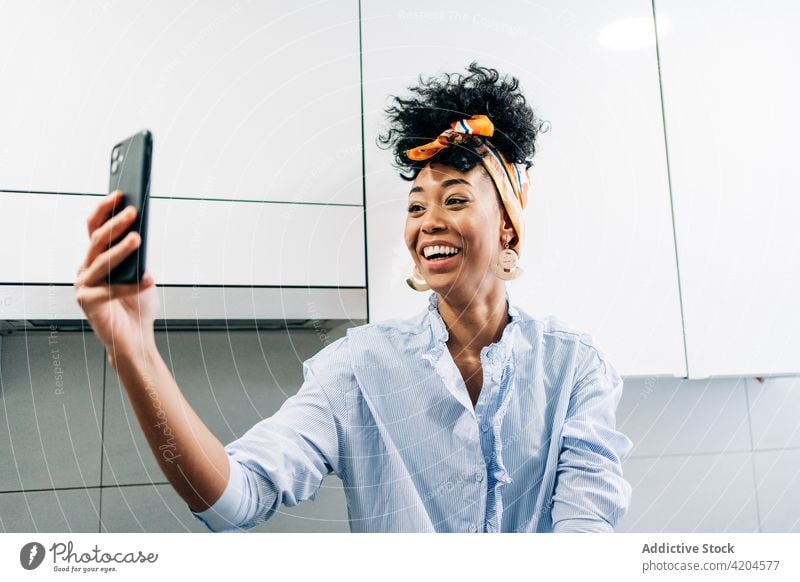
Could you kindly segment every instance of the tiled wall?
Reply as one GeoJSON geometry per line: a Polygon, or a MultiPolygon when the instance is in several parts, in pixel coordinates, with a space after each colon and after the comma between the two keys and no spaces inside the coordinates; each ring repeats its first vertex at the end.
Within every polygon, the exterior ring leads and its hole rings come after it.
{"type": "Polygon", "coordinates": [[[772,532],[800,531],[800,435],[796,412],[800,406],[800,377],[769,378],[762,383],[754,378],[723,378],[695,381],[639,378],[626,380],[624,395],[618,410],[618,423],[636,444],[623,468],[634,490],[631,506],[620,527],[620,531],[772,532]]]}
{"type": "MultiPolygon", "coordinates": [[[[0,531],[165,532],[205,531],[163,477],[149,449],[114,372],[106,368],[103,350],[92,334],[43,331],[2,336],[0,364],[0,531]]],[[[751,377],[694,381],[659,378],[628,378],[618,412],[618,425],[636,444],[623,469],[634,490],[632,503],[618,531],[800,531],[800,431],[795,411],[800,409],[800,378],[774,378],[761,383],[751,377]]],[[[262,418],[272,414],[302,383],[302,362],[345,331],[342,327],[323,338],[314,331],[186,332],[158,333],[159,349],[193,407],[224,443],[230,442],[262,418]]],[[[253,531],[348,531],[346,506],[339,479],[329,475],[316,499],[285,509],[253,531]]]]}
{"type": "MultiPolygon", "coordinates": [[[[44,332],[3,336],[0,358],[1,397],[0,402],[0,531],[161,532],[208,531],[192,515],[160,471],[114,371],[106,366],[103,348],[92,334],[44,332]]],[[[302,385],[302,362],[345,332],[342,327],[323,336],[312,330],[305,331],[161,332],[157,334],[158,347],[189,402],[224,444],[236,439],[260,419],[269,416],[302,385]]],[[[315,499],[292,508],[283,508],[271,520],[251,531],[349,531],[345,500],[339,479],[330,475],[315,499]]]]}

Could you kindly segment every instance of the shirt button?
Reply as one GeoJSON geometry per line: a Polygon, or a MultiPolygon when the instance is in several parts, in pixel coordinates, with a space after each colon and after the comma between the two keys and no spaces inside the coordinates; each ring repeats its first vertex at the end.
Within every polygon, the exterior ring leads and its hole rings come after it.
{"type": "Polygon", "coordinates": [[[478,530],[477,526],[474,525],[474,524],[469,526],[469,532],[472,533],[476,533],[478,530]]]}
{"type": "Polygon", "coordinates": [[[476,479],[476,481],[480,482],[483,480],[483,476],[481,472],[477,472],[475,477],[476,479]]]}
{"type": "Polygon", "coordinates": [[[487,432],[489,428],[489,425],[485,422],[481,424],[481,427],[480,427],[483,432],[487,432]]]}

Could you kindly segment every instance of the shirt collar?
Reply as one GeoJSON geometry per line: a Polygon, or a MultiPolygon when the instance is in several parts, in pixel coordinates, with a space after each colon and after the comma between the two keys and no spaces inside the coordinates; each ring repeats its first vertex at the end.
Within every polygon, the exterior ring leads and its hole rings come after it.
{"type": "MultiPolygon", "coordinates": [[[[445,344],[449,338],[449,333],[438,309],[439,301],[438,296],[435,292],[431,292],[428,299],[429,320],[432,331],[437,344],[445,344]]],[[[520,315],[509,294],[508,287],[505,287],[505,297],[507,302],[509,315],[511,320],[506,327],[499,342],[493,343],[490,347],[490,352],[493,349],[507,355],[510,345],[508,339],[513,328],[519,323],[520,315]]]]}

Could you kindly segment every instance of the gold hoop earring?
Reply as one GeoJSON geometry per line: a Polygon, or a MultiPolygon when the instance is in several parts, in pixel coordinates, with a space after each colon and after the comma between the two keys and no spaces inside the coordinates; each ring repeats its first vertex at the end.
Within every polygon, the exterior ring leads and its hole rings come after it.
{"type": "Polygon", "coordinates": [[[514,280],[521,276],[524,272],[522,268],[518,266],[519,256],[517,252],[509,247],[509,243],[506,241],[505,248],[499,254],[497,262],[491,266],[496,276],[502,280],[514,280]]]}
{"type": "Polygon", "coordinates": [[[429,290],[430,288],[426,281],[421,275],[419,271],[417,266],[415,265],[413,270],[412,277],[406,279],[407,284],[416,291],[423,292],[429,290]]]}

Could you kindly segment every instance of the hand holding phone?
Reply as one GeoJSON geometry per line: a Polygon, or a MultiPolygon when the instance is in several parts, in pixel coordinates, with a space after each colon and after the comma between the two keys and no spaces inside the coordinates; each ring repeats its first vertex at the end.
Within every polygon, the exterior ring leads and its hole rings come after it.
{"type": "Polygon", "coordinates": [[[115,145],[111,155],[111,193],[99,202],[86,220],[90,242],[87,253],[75,279],[76,299],[95,333],[105,346],[112,367],[120,354],[136,354],[154,343],[154,322],[159,309],[159,302],[153,277],[144,270],[144,256],[143,249],[147,223],[146,218],[150,160],[152,148],[149,132],[144,132],[115,145]],[[117,188],[128,188],[124,194],[117,188]],[[126,279],[134,282],[123,283],[126,279]]]}

